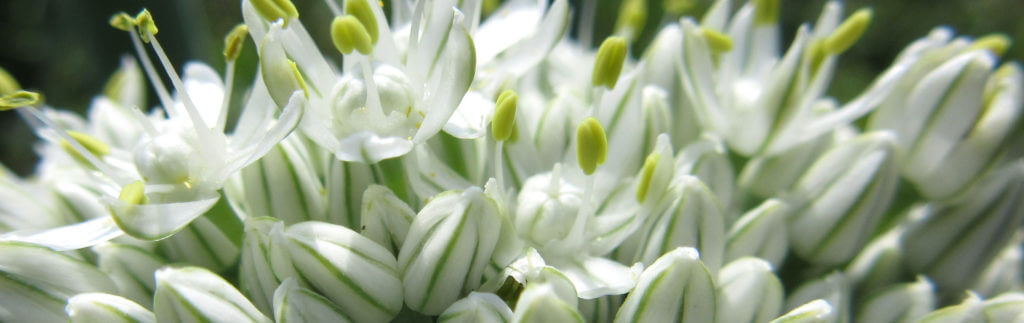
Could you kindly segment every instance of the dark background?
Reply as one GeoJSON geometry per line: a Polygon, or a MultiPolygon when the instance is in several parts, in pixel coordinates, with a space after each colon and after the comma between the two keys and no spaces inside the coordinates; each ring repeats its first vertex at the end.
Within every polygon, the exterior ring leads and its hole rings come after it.
{"type": "MultiPolygon", "coordinates": [[[[221,53],[224,35],[236,24],[241,22],[239,0],[144,0],[138,1],[94,0],[84,1],[62,0],[0,0],[0,66],[12,74],[24,88],[42,92],[48,105],[84,113],[93,97],[99,93],[110,74],[117,69],[121,55],[135,55],[127,33],[109,27],[107,21],[114,12],[123,11],[134,14],[142,8],[149,8],[160,29],[158,37],[178,71],[187,60],[200,60],[223,72],[224,65],[221,53]]],[[[952,26],[959,35],[981,36],[1000,31],[1016,39],[1024,39],[1024,0],[962,0],[956,1],[926,0],[847,0],[846,13],[867,6],[875,9],[874,21],[862,39],[840,59],[839,69],[828,93],[844,102],[861,91],[882,70],[888,66],[899,51],[913,40],[925,35],[936,25],[952,26]]],[[[38,140],[15,112],[0,112],[0,163],[19,174],[30,174],[37,159],[31,147],[38,140]]],[[[333,17],[322,0],[293,0],[300,11],[303,23],[317,40],[322,52],[336,60],[340,58],[330,42],[327,27],[333,17]]],[[[782,0],[782,33],[788,43],[799,23],[816,21],[825,0],[782,0]]],[[[620,0],[598,0],[598,14],[595,40],[600,40],[612,31],[620,0]]],[[[248,42],[238,66],[236,95],[251,82],[256,58],[252,43],[248,42]]],[[[661,0],[651,0],[649,6],[648,22],[637,46],[642,48],[657,29],[662,17],[661,0]]],[[[1012,46],[1004,59],[1020,61],[1024,58],[1024,46],[1012,46]]],[[[701,0],[699,7],[706,7],[712,0],[701,0]]],[[[150,88],[149,103],[153,105],[155,96],[150,88]]],[[[698,7],[692,14],[698,16],[704,11],[698,7]]],[[[573,8],[580,8],[578,0],[572,0],[573,8]]]]}

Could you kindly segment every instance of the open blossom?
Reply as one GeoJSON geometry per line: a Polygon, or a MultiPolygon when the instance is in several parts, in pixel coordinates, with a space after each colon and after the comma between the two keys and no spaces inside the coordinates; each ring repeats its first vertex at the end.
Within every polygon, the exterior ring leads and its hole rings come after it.
{"type": "Polygon", "coordinates": [[[240,0],[241,22],[225,37],[225,74],[197,61],[175,68],[166,57],[152,13],[114,14],[109,24],[128,33],[137,57],[127,57],[85,117],[46,106],[39,93],[23,90],[15,79],[0,69],[0,110],[20,114],[42,140],[36,175],[25,179],[0,169],[0,321],[230,321],[661,322],[810,322],[967,320],[983,316],[998,322],[1024,319],[1024,290],[1019,267],[1024,218],[1024,152],[1016,140],[1024,107],[1024,80],[1019,63],[1003,60],[1010,40],[1002,34],[973,38],[942,26],[909,45],[863,92],[845,103],[828,95],[840,56],[870,30],[873,12],[865,7],[847,12],[839,0],[826,3],[819,17],[786,37],[779,23],[779,0],[714,1],[705,13],[691,12],[691,1],[665,1],[663,11],[651,11],[652,1],[624,0],[611,36],[593,43],[596,1],[536,0],[327,1],[321,6],[335,17],[328,26],[306,25],[290,0],[240,0]],[[251,41],[257,58],[243,95],[233,95],[237,57],[251,41]],[[319,51],[316,34],[326,34],[343,60],[319,51]],[[641,35],[651,27],[652,42],[644,48],[641,35]],[[158,94],[154,103],[144,99],[149,86],[158,94]],[[227,116],[235,105],[241,109],[237,121],[227,116]],[[648,13],[665,13],[658,26],[648,13]]]}

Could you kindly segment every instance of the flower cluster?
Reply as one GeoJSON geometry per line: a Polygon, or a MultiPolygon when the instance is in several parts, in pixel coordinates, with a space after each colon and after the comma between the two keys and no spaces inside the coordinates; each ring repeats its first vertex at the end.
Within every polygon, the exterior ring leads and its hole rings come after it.
{"type": "Polygon", "coordinates": [[[290,0],[241,0],[244,21],[225,37],[225,76],[201,63],[186,64],[180,77],[157,40],[159,30],[150,12],[113,15],[109,24],[128,33],[138,59],[127,58],[84,117],[46,107],[38,93],[22,90],[15,80],[0,70],[0,109],[21,114],[41,139],[37,172],[27,180],[0,170],[0,321],[70,321],[376,322],[401,321],[486,322],[823,322],[1010,321],[1024,318],[1024,151],[1019,139],[1024,98],[1024,74],[1019,63],[1000,61],[1010,42],[1005,36],[959,37],[943,26],[909,45],[860,95],[845,103],[825,95],[841,54],[855,44],[872,22],[870,8],[844,14],[840,1],[828,2],[815,23],[801,25],[785,49],[779,32],[779,0],[752,0],[735,10],[730,0],[717,0],[700,19],[680,15],[690,2],[667,2],[665,23],[642,53],[632,46],[646,23],[647,0],[625,0],[613,35],[591,49],[594,1],[584,1],[578,40],[569,37],[571,9],[567,0],[478,0],[390,1],[387,16],[382,3],[365,0],[325,1],[335,17],[328,29],[342,62],[323,56],[290,0]],[[250,38],[258,49],[258,72],[240,103],[230,103],[237,57],[250,38]],[[145,111],[147,85],[157,92],[157,108],[145,111]],[[241,106],[240,118],[229,126],[230,106],[241,106]]]}

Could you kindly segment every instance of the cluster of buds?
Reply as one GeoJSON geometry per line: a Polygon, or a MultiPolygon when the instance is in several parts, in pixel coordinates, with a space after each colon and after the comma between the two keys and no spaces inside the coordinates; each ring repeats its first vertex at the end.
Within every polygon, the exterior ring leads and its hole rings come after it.
{"type": "Polygon", "coordinates": [[[223,77],[204,63],[186,63],[181,77],[163,52],[152,13],[114,14],[109,24],[128,33],[138,58],[127,58],[84,117],[53,109],[0,69],[0,111],[15,110],[35,129],[42,158],[33,177],[21,178],[0,168],[0,321],[405,322],[822,322],[1011,321],[1024,319],[1024,150],[1019,139],[1024,98],[1024,73],[1017,62],[1000,62],[1010,43],[1006,36],[958,37],[944,26],[909,45],[862,94],[844,103],[826,94],[840,57],[869,29],[873,11],[863,8],[844,17],[842,2],[828,1],[816,23],[801,25],[785,50],[779,28],[780,0],[752,0],[735,10],[731,0],[716,0],[699,20],[687,14],[691,1],[666,1],[664,24],[643,52],[634,44],[647,23],[647,0],[625,0],[613,35],[591,49],[595,1],[584,1],[574,40],[569,1],[399,0],[385,4],[366,0],[324,1],[336,18],[323,28],[344,60],[336,62],[321,53],[290,0],[241,0],[243,22],[226,34],[223,77]],[[258,71],[240,102],[232,102],[237,58],[251,38],[258,49],[258,71]],[[157,93],[156,107],[147,110],[146,83],[157,93]],[[173,87],[167,88],[151,56],[155,56],[173,87]],[[242,109],[229,127],[228,108],[242,109]]]}

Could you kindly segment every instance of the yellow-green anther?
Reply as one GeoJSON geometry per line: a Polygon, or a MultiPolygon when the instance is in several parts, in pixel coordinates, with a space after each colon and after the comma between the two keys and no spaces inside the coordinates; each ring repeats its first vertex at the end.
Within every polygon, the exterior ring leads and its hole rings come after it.
{"type": "Polygon", "coordinates": [[[109,24],[113,27],[120,30],[125,31],[132,31],[133,27],[137,24],[136,20],[128,14],[124,12],[119,12],[111,16],[109,20],[109,24]]]}
{"type": "Polygon", "coordinates": [[[608,149],[607,139],[603,127],[599,121],[592,117],[588,117],[581,122],[577,128],[577,156],[578,162],[581,168],[586,175],[590,175],[595,171],[597,166],[602,164],[606,161],[608,149]]]}
{"type": "Polygon", "coordinates": [[[639,33],[643,28],[646,22],[647,14],[647,0],[625,0],[622,3],[616,23],[616,29],[631,28],[634,33],[639,33]]]}
{"type": "Polygon", "coordinates": [[[775,24],[778,20],[779,17],[781,0],[754,0],[755,10],[755,23],[760,24],[775,24]]]}
{"type": "Polygon", "coordinates": [[[121,91],[125,84],[127,76],[124,67],[116,71],[110,78],[105,85],[102,91],[103,95],[108,98],[117,101],[120,97],[121,91]]]}
{"type": "Polygon", "coordinates": [[[604,86],[609,89],[614,88],[622,69],[626,55],[627,49],[627,45],[625,39],[621,37],[607,37],[598,50],[594,64],[592,75],[592,84],[595,86],[604,86]]]}
{"type": "Polygon", "coordinates": [[[650,154],[646,159],[642,168],[640,176],[640,181],[637,188],[636,197],[638,202],[642,203],[644,202],[657,165],[661,155],[655,152],[650,154]]]}
{"type": "Polygon", "coordinates": [[[227,61],[233,61],[237,59],[241,52],[248,34],[248,27],[244,24],[239,24],[232,29],[226,36],[224,41],[225,45],[223,53],[227,61]]]}
{"type": "Polygon", "coordinates": [[[710,29],[704,28],[700,28],[701,32],[707,41],[710,48],[716,53],[727,52],[731,50],[733,45],[733,41],[730,36],[720,32],[710,29]]]}
{"type": "Polygon", "coordinates": [[[697,4],[697,0],[664,0],[663,3],[664,11],[670,13],[677,15],[682,15],[694,8],[697,4]]]}
{"type": "Polygon", "coordinates": [[[0,111],[6,111],[26,106],[34,105],[41,102],[41,95],[35,92],[19,90],[12,93],[4,95],[0,98],[0,111]]]}
{"type": "Polygon", "coordinates": [[[992,34],[979,38],[973,42],[970,48],[971,50],[982,49],[988,50],[998,56],[1002,56],[1009,48],[1013,40],[1004,34],[992,34]]]}
{"type": "Polygon", "coordinates": [[[345,13],[353,16],[362,24],[369,36],[372,44],[376,44],[378,40],[379,34],[377,22],[376,18],[367,0],[345,0],[345,13]]]}
{"type": "Polygon", "coordinates": [[[492,121],[492,134],[496,141],[504,141],[510,138],[514,129],[517,107],[517,93],[511,90],[506,90],[501,93],[496,102],[494,114],[492,121]]]}
{"type": "Polygon", "coordinates": [[[7,71],[0,67],[0,95],[6,95],[17,91],[21,89],[20,85],[7,71]]]}
{"type": "Polygon", "coordinates": [[[871,22],[873,14],[872,10],[868,8],[857,10],[857,11],[836,28],[831,35],[827,37],[823,45],[824,52],[829,55],[837,55],[844,52],[852,46],[863,34],[871,22]]]}
{"type": "Polygon", "coordinates": [[[807,48],[805,52],[805,59],[807,59],[812,72],[813,73],[818,70],[826,55],[824,48],[824,39],[816,39],[811,41],[807,48]]]}
{"type": "Polygon", "coordinates": [[[260,15],[265,19],[272,22],[282,19],[286,27],[290,19],[299,17],[297,9],[290,0],[252,0],[251,3],[260,15]]]}
{"type": "Polygon", "coordinates": [[[369,34],[360,21],[355,17],[351,15],[345,15],[334,19],[331,26],[331,34],[335,47],[343,54],[351,54],[353,50],[357,50],[364,55],[369,54],[373,48],[369,34]]]}
{"type": "Polygon", "coordinates": [[[304,92],[304,95],[308,100],[309,96],[309,91],[306,82],[305,82],[301,72],[295,62],[291,60],[288,60],[289,65],[293,74],[294,79],[296,80],[298,85],[304,92]]]}
{"type": "MultiPolygon", "coordinates": [[[[70,130],[66,132],[91,154],[97,157],[102,157],[109,154],[110,148],[107,144],[96,138],[85,133],[70,130]]],[[[88,159],[83,156],[69,143],[65,140],[63,140],[60,145],[73,159],[85,165],[91,165],[88,159]]]]}
{"type": "Polygon", "coordinates": [[[140,180],[138,180],[124,186],[119,194],[118,199],[123,202],[130,205],[139,205],[148,203],[148,199],[144,192],[144,183],[140,180]]]}
{"type": "Polygon", "coordinates": [[[481,12],[483,16],[487,16],[488,15],[496,10],[499,4],[499,0],[483,0],[481,5],[482,7],[481,12]]]}
{"type": "Polygon", "coordinates": [[[140,29],[140,33],[143,41],[149,43],[149,37],[158,33],[158,29],[152,16],[148,9],[144,9],[139,12],[135,19],[136,22],[140,29]],[[146,32],[142,32],[144,28],[146,32]]]}

